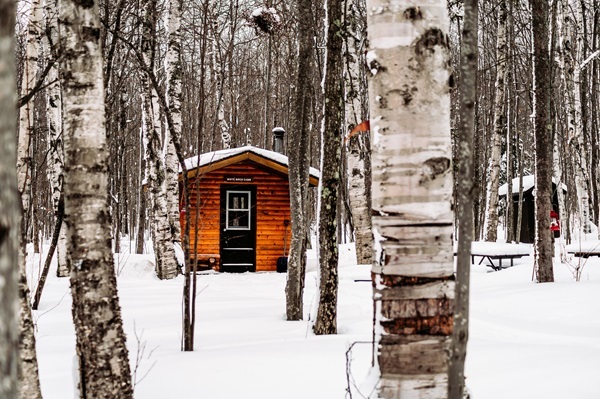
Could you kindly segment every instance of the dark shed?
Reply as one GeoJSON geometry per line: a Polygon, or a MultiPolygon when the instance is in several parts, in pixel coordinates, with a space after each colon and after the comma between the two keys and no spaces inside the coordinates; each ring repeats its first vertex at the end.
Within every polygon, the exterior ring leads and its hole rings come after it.
{"type": "MultiPolygon", "coordinates": [[[[515,211],[513,214],[514,220],[513,225],[515,230],[514,232],[516,238],[516,229],[520,227],[520,242],[527,243],[533,243],[535,239],[535,220],[534,185],[535,181],[533,175],[523,176],[522,222],[521,227],[516,226],[518,217],[517,210],[519,199],[519,178],[512,179],[512,198],[515,211]]],[[[557,216],[559,213],[558,199],[557,192],[557,187],[553,180],[552,187],[552,199],[551,199],[553,211],[557,216]]],[[[508,185],[505,184],[499,187],[499,196],[501,199],[507,197],[508,185]]],[[[548,215],[549,225],[550,226],[551,215],[548,215]]],[[[566,192],[566,188],[563,183],[563,191],[566,192]]]]}

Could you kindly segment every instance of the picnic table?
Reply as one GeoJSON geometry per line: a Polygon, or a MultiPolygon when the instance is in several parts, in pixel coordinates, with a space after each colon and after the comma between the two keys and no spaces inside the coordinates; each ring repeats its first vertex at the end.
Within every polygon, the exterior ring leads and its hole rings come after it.
{"type": "Polygon", "coordinates": [[[475,261],[475,257],[481,258],[478,264],[480,265],[487,260],[486,265],[496,271],[497,271],[507,267],[509,265],[503,266],[503,260],[510,260],[510,266],[514,266],[514,259],[530,255],[532,247],[530,244],[525,244],[521,243],[517,244],[509,243],[487,242],[476,241],[471,244],[471,260],[474,265],[475,261]],[[497,266],[493,261],[497,261],[497,266]]]}
{"type": "Polygon", "coordinates": [[[571,244],[567,245],[566,248],[567,253],[571,254],[577,257],[585,258],[594,257],[600,257],[600,240],[592,240],[588,241],[584,241],[571,244]]]}

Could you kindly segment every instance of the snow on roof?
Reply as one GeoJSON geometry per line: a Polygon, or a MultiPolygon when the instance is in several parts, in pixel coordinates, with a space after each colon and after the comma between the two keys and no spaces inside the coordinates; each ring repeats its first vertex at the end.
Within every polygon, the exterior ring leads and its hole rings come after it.
{"type": "MultiPolygon", "coordinates": [[[[244,147],[222,150],[201,154],[200,157],[196,156],[186,159],[185,164],[188,171],[196,168],[201,167],[247,152],[251,152],[262,157],[280,164],[284,166],[289,167],[288,157],[280,153],[251,146],[244,146],[244,147]]],[[[310,175],[316,178],[320,178],[320,173],[316,168],[310,167],[310,175]]],[[[181,166],[178,171],[181,172],[181,166]]]]}
{"type": "MultiPolygon", "coordinates": [[[[523,193],[533,188],[535,183],[535,179],[534,175],[527,175],[523,177],[523,193]]],[[[518,194],[519,192],[519,177],[512,179],[512,194],[518,194]]],[[[508,186],[506,183],[499,187],[498,194],[500,196],[504,196],[507,194],[508,186]]],[[[564,191],[568,191],[566,186],[563,182],[561,185],[564,191]]],[[[556,185],[556,180],[552,177],[552,182],[556,185]]]]}

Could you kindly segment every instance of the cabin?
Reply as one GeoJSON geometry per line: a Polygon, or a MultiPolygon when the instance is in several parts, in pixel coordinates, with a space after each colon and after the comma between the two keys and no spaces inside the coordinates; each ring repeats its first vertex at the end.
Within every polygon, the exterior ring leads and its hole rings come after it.
{"type": "MultiPolygon", "coordinates": [[[[287,256],[291,239],[291,225],[288,168],[288,157],[280,153],[250,146],[211,152],[186,160],[189,180],[190,198],[190,256],[206,269],[211,269],[223,272],[276,271],[279,258],[287,256]]],[[[316,169],[310,168],[309,185],[313,187],[318,185],[319,173],[316,169]]],[[[185,226],[185,206],[180,199],[181,225],[185,226]]],[[[274,148],[281,149],[281,143],[274,148]]]]}
{"type": "MultiPolygon", "coordinates": [[[[535,197],[534,188],[535,180],[533,175],[525,175],[523,178],[522,217],[520,228],[520,242],[525,243],[533,243],[535,239],[535,197]]],[[[552,210],[549,216],[549,225],[555,237],[560,236],[559,206],[558,205],[557,187],[553,178],[552,187],[552,196],[551,200],[552,206],[552,210]]],[[[514,209],[513,216],[513,226],[516,237],[517,221],[518,217],[517,210],[519,199],[519,178],[512,179],[512,197],[514,209]]],[[[505,184],[499,187],[499,198],[507,198],[508,186],[509,185],[505,184]]],[[[566,186],[562,183],[562,189],[566,194],[566,186]]]]}

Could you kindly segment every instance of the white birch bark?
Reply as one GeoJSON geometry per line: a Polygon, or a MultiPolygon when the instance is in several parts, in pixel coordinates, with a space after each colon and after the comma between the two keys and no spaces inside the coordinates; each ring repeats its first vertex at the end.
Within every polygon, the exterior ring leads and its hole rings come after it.
{"type": "Polygon", "coordinates": [[[378,360],[381,376],[378,388],[380,398],[446,398],[448,394],[448,369],[450,336],[452,332],[454,285],[450,279],[454,273],[451,238],[453,218],[451,206],[452,186],[450,133],[449,58],[448,19],[446,1],[396,1],[393,7],[386,0],[369,0],[367,4],[370,51],[367,56],[372,76],[369,87],[373,157],[373,228],[381,237],[381,255],[374,266],[376,287],[375,298],[379,303],[378,322],[380,330],[378,360]]]}
{"type": "Polygon", "coordinates": [[[508,50],[506,28],[507,15],[506,0],[501,0],[498,5],[498,18],[496,52],[496,74],[494,108],[494,118],[492,152],[490,159],[489,174],[486,202],[486,213],[484,231],[484,240],[495,242],[497,238],[498,218],[498,194],[500,171],[500,162],[504,122],[504,104],[505,82],[507,69],[506,62],[508,55],[508,50]]]}
{"type": "MultiPolygon", "coordinates": [[[[372,249],[373,239],[372,234],[370,192],[370,144],[365,134],[360,134],[348,139],[347,160],[348,190],[354,235],[357,260],[359,264],[372,264],[372,249]]],[[[362,2],[358,0],[346,2],[346,24],[351,26],[350,31],[354,33],[347,36],[345,43],[345,84],[346,108],[345,113],[347,131],[349,131],[368,117],[362,109],[364,97],[361,72],[364,62],[364,53],[362,32],[358,28],[362,27],[360,8],[362,2]]]]}
{"type": "MultiPolygon", "coordinates": [[[[20,335],[19,344],[20,353],[19,374],[19,398],[41,398],[33,319],[31,314],[30,295],[26,274],[26,237],[27,227],[32,220],[29,212],[31,200],[31,138],[34,132],[34,103],[31,99],[23,107],[20,112],[17,154],[17,184],[22,203],[21,226],[21,244],[19,260],[20,335]]],[[[33,89],[37,76],[37,66],[40,48],[43,8],[40,0],[34,0],[31,4],[30,14],[27,31],[27,43],[24,64],[23,78],[21,88],[21,94],[26,95],[33,89]]]]}
{"type": "Polygon", "coordinates": [[[216,124],[220,134],[222,150],[231,148],[231,136],[225,114],[224,101],[224,94],[225,90],[224,85],[224,78],[226,71],[223,70],[224,66],[219,57],[220,49],[218,43],[219,37],[217,36],[218,32],[216,20],[217,16],[213,15],[214,20],[213,23],[213,37],[211,41],[212,51],[212,55],[211,59],[212,63],[212,74],[214,81],[215,89],[216,119],[216,124]]]}
{"type": "MultiPolygon", "coordinates": [[[[570,57],[570,27],[569,21],[568,5],[566,0],[560,0],[559,7],[560,12],[557,19],[557,24],[559,36],[559,64],[561,72],[561,78],[564,89],[568,90],[569,85],[566,80],[569,73],[566,69],[568,65],[570,57]]],[[[563,142],[560,134],[556,133],[553,145],[553,175],[557,188],[557,192],[559,211],[559,218],[564,221],[566,213],[564,194],[562,190],[562,175],[563,173],[560,152],[563,142]]],[[[572,137],[573,119],[569,117],[570,112],[570,97],[568,94],[565,99],[565,103],[567,110],[567,141],[571,135],[572,137]]],[[[564,237],[562,233],[559,238],[559,245],[560,257],[562,262],[566,261],[564,237]]]]}
{"type": "Polygon", "coordinates": [[[143,3],[145,15],[142,48],[144,63],[148,70],[141,73],[141,84],[144,90],[142,94],[143,108],[143,127],[147,145],[146,151],[147,158],[149,197],[152,210],[152,235],[155,257],[155,267],[158,278],[163,279],[172,279],[178,275],[178,265],[174,249],[172,225],[169,211],[165,184],[167,177],[160,131],[160,125],[158,97],[152,86],[150,74],[153,69],[154,61],[152,57],[153,51],[156,19],[156,0],[148,0],[143,3]]]}
{"type": "Polygon", "coordinates": [[[111,225],[109,204],[108,155],[105,124],[105,99],[104,95],[102,49],[100,43],[100,27],[97,2],[92,1],[60,0],[59,30],[60,34],[61,70],[63,87],[65,162],[65,178],[64,185],[65,217],[68,233],[68,260],[71,271],[71,291],[73,299],[73,319],[75,327],[77,355],[79,363],[79,394],[81,398],[110,399],[114,398],[131,399],[133,395],[128,357],[117,290],[115,270],[111,247],[111,225]]]}
{"type": "MultiPolygon", "coordinates": [[[[581,11],[578,1],[561,0],[560,15],[558,19],[560,34],[560,56],[561,76],[564,86],[567,127],[567,139],[568,147],[578,149],[576,159],[576,174],[575,179],[577,191],[578,204],[580,212],[580,225],[583,233],[591,232],[589,216],[589,195],[587,189],[587,150],[584,146],[583,137],[583,131],[581,123],[580,78],[580,67],[577,60],[580,50],[574,29],[581,11]]],[[[568,148],[567,153],[573,153],[568,148]]]]}
{"type": "Polygon", "coordinates": [[[152,235],[155,258],[155,268],[157,275],[160,279],[170,279],[176,277],[178,268],[177,262],[173,245],[170,219],[167,206],[166,192],[164,188],[165,178],[165,170],[162,158],[162,154],[159,134],[153,122],[153,109],[151,100],[148,91],[152,89],[148,87],[144,96],[144,131],[148,145],[147,150],[148,185],[150,194],[149,198],[152,205],[152,235]]]}
{"type": "MultiPolygon", "coordinates": [[[[562,174],[563,174],[561,161],[560,150],[562,142],[559,134],[555,134],[553,146],[553,161],[554,165],[553,172],[553,178],[556,182],[559,213],[559,219],[565,221],[565,203],[564,194],[562,188],[562,174]]],[[[566,250],[564,236],[562,232],[558,238],[560,260],[564,263],[566,260],[566,250]]],[[[565,228],[564,224],[561,228],[565,228]]]]}
{"type": "MultiPolygon", "coordinates": [[[[46,115],[48,127],[48,141],[50,148],[48,159],[48,171],[52,192],[52,199],[55,215],[58,211],[58,204],[61,193],[64,178],[63,174],[64,162],[64,149],[62,133],[62,97],[60,85],[58,81],[58,62],[48,71],[47,82],[53,82],[46,89],[47,98],[46,109],[46,115]]],[[[58,0],[47,0],[45,5],[46,15],[46,24],[47,36],[44,42],[47,47],[46,54],[50,54],[52,59],[56,59],[56,46],[58,42],[58,0]]],[[[57,248],[57,277],[68,277],[69,272],[66,260],[66,225],[62,223],[57,248]]]]}
{"type": "MultiPolygon", "coordinates": [[[[34,132],[34,104],[33,99],[25,104],[20,111],[19,118],[19,129],[17,155],[18,188],[21,195],[25,219],[29,220],[29,211],[31,199],[30,193],[31,179],[31,137],[34,132]]],[[[32,0],[29,19],[27,27],[27,42],[23,67],[23,74],[21,86],[21,95],[23,96],[29,93],[35,85],[38,71],[38,60],[40,48],[42,16],[43,16],[43,8],[41,0],[32,0]]]]}
{"type": "Polygon", "coordinates": [[[16,157],[16,117],[15,108],[16,76],[14,54],[15,2],[10,0],[0,0],[0,143],[0,184],[1,188],[0,193],[0,238],[0,279],[3,283],[0,294],[0,398],[16,399],[18,382],[17,373],[17,365],[19,360],[18,345],[19,340],[18,317],[19,308],[18,295],[19,217],[21,210],[20,200],[17,194],[16,157]]]}
{"type": "Polygon", "coordinates": [[[167,146],[165,157],[166,181],[166,189],[169,217],[172,234],[172,241],[175,243],[181,243],[181,229],[179,207],[179,197],[178,170],[179,164],[174,144],[170,132],[171,129],[176,131],[178,136],[181,137],[182,122],[181,107],[182,91],[182,87],[181,32],[181,18],[182,0],[170,0],[168,21],[169,43],[166,60],[167,92],[167,102],[171,115],[172,127],[167,130],[165,139],[167,146]]]}

